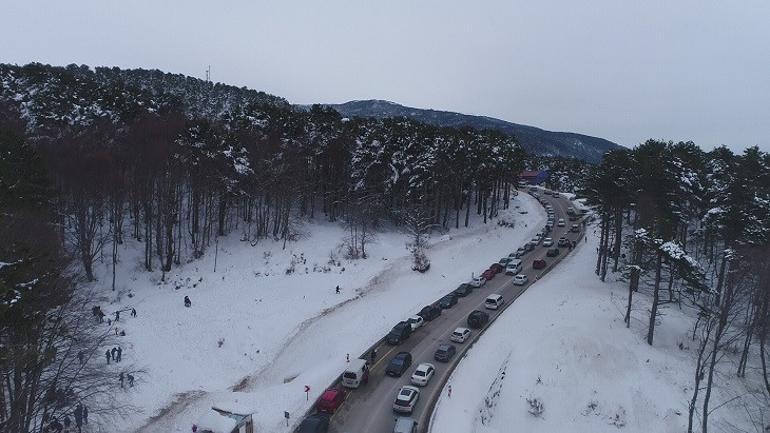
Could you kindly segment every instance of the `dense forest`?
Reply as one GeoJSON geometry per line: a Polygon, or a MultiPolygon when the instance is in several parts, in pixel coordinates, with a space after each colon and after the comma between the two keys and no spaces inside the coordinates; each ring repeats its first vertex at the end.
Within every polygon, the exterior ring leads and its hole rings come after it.
{"type": "MultiPolygon", "coordinates": [[[[129,412],[114,399],[96,350],[107,345],[112,333],[99,334],[87,324],[100,317],[97,310],[88,315],[89,295],[72,289],[78,279],[94,280],[94,262],[103,258],[113,265],[111,286],[115,288],[119,246],[129,237],[144,246],[144,269],[163,273],[205,254],[220,236],[235,234],[243,241],[255,244],[265,239],[292,241],[302,220],[324,219],[345,224],[350,234],[346,252],[350,258],[366,258],[366,246],[379,224],[399,225],[414,235],[415,270],[425,271],[430,265],[423,252],[425,233],[436,228],[469,226],[471,211],[486,221],[509,203],[513,184],[524,163],[524,154],[514,138],[498,132],[437,127],[402,118],[390,119],[345,118],[332,109],[319,106],[297,111],[283,99],[257,92],[159,72],[73,66],[62,68],[34,64],[21,67],[0,64],[0,278],[0,375],[0,425],[8,432],[41,431],[44,424],[74,413],[86,401],[94,414],[129,412]]],[[[125,365],[125,374],[137,374],[125,365]]]]}
{"type": "Polygon", "coordinates": [[[597,232],[600,242],[597,252],[596,273],[603,282],[610,272],[628,283],[628,300],[625,316],[626,326],[632,326],[634,294],[645,292],[651,300],[651,308],[646,312],[647,344],[654,344],[656,327],[665,325],[665,308],[678,308],[691,311],[697,318],[691,337],[692,343],[681,343],[694,350],[693,385],[688,417],[690,431],[708,432],[710,414],[727,403],[712,401],[712,390],[719,385],[718,364],[734,360],[733,374],[739,377],[754,376],[747,384],[762,383],[763,387],[751,390],[749,395],[735,397],[760,432],[765,428],[770,407],[770,268],[770,156],[753,147],[738,155],[723,146],[707,152],[689,142],[675,143],[651,140],[632,149],[608,152],[600,165],[590,169],[584,183],[584,193],[595,206],[599,221],[597,232]]]}

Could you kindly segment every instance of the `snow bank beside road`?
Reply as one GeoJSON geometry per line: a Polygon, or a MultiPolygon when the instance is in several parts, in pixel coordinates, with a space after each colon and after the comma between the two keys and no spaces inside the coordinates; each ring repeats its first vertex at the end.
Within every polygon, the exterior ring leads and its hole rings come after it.
{"type": "MultiPolygon", "coordinates": [[[[691,319],[673,307],[666,310],[664,323],[656,329],[655,346],[648,346],[645,341],[647,300],[641,295],[635,306],[635,319],[629,331],[623,321],[626,285],[618,283],[602,284],[593,273],[595,240],[589,235],[589,244],[584,243],[556,269],[527,290],[485,333],[461,362],[447,383],[453,387],[451,399],[444,390],[434,412],[430,431],[434,433],[493,433],[514,431],[545,432],[569,431],[574,432],[677,432],[687,431],[687,402],[691,395],[693,360],[688,347],[691,319]],[[501,380],[498,372],[507,364],[506,373],[501,380]]],[[[732,426],[753,432],[740,403],[736,401],[721,408],[712,415],[713,430],[737,431],[732,426]]],[[[726,371],[721,380],[729,380],[729,387],[716,389],[715,401],[722,402],[746,392],[741,382],[726,371]]]]}

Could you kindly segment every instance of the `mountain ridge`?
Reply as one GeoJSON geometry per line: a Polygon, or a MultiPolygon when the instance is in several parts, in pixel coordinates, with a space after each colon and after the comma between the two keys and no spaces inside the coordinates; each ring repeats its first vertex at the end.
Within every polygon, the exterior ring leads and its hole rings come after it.
{"type": "Polygon", "coordinates": [[[488,116],[471,115],[449,111],[409,107],[388,100],[371,99],[367,100],[353,100],[338,104],[320,104],[334,109],[344,116],[384,118],[391,117],[404,117],[435,125],[447,127],[472,127],[478,129],[495,129],[517,138],[522,146],[529,152],[534,154],[574,158],[596,163],[600,161],[605,152],[622,146],[611,141],[598,137],[566,131],[551,131],[528,125],[519,124],[488,116]]]}

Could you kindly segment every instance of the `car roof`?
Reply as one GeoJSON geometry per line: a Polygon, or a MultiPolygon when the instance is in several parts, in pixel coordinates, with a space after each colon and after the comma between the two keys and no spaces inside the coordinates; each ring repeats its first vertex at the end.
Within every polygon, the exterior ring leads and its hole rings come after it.
{"type": "Polygon", "coordinates": [[[394,431],[401,431],[406,432],[405,428],[411,428],[416,423],[414,419],[409,417],[399,417],[396,419],[396,423],[394,431]]]}
{"type": "Polygon", "coordinates": [[[471,331],[467,328],[463,327],[457,327],[454,332],[458,332],[458,331],[462,333],[462,332],[471,331]]]}
{"type": "Polygon", "coordinates": [[[338,389],[334,388],[330,388],[325,391],[324,392],[321,396],[322,401],[323,400],[330,400],[335,398],[341,391],[338,389]]]}
{"type": "Polygon", "coordinates": [[[453,345],[449,343],[441,343],[438,348],[440,350],[446,350],[452,347],[453,347],[453,345]]]}
{"type": "Polygon", "coordinates": [[[416,369],[417,370],[427,371],[427,369],[431,368],[435,368],[432,364],[428,363],[420,363],[416,369]]]}

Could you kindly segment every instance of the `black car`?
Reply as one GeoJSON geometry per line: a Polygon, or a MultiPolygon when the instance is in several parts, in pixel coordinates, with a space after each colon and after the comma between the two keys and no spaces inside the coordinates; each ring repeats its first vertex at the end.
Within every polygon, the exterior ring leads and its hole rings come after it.
{"type": "Polygon", "coordinates": [[[387,368],[385,373],[390,376],[396,377],[400,377],[411,365],[412,361],[412,355],[408,352],[400,352],[392,358],[387,368]]]}
{"type": "Polygon", "coordinates": [[[470,284],[464,283],[451,293],[457,297],[464,297],[468,295],[473,291],[473,287],[470,284]]]}
{"type": "Polygon", "coordinates": [[[439,306],[443,309],[448,309],[457,304],[457,298],[454,294],[450,294],[445,296],[439,300],[439,306]]]}
{"type": "Polygon", "coordinates": [[[393,345],[400,344],[404,340],[408,338],[411,334],[412,329],[410,323],[405,321],[397,323],[390,332],[387,337],[387,343],[393,345]]]}
{"type": "Polygon", "coordinates": [[[456,351],[456,347],[452,344],[444,343],[439,346],[434,355],[435,360],[443,362],[447,362],[455,355],[456,351]]]}
{"type": "Polygon", "coordinates": [[[329,416],[321,413],[317,413],[312,415],[305,418],[300,425],[296,433],[327,433],[329,425],[329,416]]]}
{"type": "Polygon", "coordinates": [[[549,257],[555,257],[559,255],[560,251],[558,248],[551,248],[547,250],[546,256],[549,257]]]}
{"type": "Polygon", "coordinates": [[[442,309],[435,305],[428,305],[421,310],[418,314],[420,316],[426,321],[431,321],[436,318],[442,314],[442,309]]]}
{"type": "Polygon", "coordinates": [[[470,313],[467,319],[467,323],[470,328],[480,328],[484,326],[489,320],[489,314],[483,311],[475,310],[470,313]]]}

